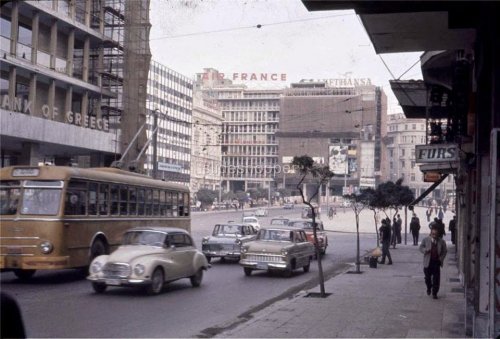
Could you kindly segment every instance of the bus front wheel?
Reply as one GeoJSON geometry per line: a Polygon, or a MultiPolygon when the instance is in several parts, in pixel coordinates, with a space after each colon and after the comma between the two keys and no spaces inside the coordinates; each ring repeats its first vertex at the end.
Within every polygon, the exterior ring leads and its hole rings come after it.
{"type": "Polygon", "coordinates": [[[102,239],[96,239],[93,243],[91,247],[90,256],[90,260],[89,264],[98,256],[106,254],[106,246],[102,239]]]}
{"type": "Polygon", "coordinates": [[[36,270],[32,269],[28,269],[24,270],[20,269],[15,269],[14,272],[17,278],[22,279],[20,280],[25,280],[29,279],[35,274],[36,270]]]}

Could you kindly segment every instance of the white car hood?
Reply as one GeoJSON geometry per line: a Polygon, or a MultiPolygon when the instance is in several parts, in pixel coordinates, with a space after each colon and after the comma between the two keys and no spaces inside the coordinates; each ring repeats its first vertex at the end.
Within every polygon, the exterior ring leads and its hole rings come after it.
{"type": "Polygon", "coordinates": [[[121,246],[115,251],[109,255],[108,260],[110,262],[122,262],[126,263],[138,258],[142,256],[151,255],[163,254],[168,250],[164,248],[157,247],[144,245],[132,245],[128,246],[121,246]]]}

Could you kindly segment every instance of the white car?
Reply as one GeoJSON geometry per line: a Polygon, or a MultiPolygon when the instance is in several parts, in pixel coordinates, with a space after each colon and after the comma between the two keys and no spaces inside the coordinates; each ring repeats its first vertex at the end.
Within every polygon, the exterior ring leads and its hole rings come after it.
{"type": "Polygon", "coordinates": [[[260,208],[255,211],[255,216],[259,217],[263,217],[268,216],[268,210],[264,208],[260,208]]]}
{"type": "Polygon", "coordinates": [[[193,287],[200,286],[203,276],[203,271],[207,270],[210,266],[204,254],[196,248],[192,239],[188,232],[182,229],[165,227],[138,227],[127,231],[124,235],[122,245],[115,251],[109,255],[102,255],[95,258],[91,263],[87,279],[91,281],[95,293],[102,293],[110,286],[144,287],[148,294],[159,294],[162,290],[165,283],[188,277],[193,287]]]}
{"type": "Polygon", "coordinates": [[[247,217],[243,217],[242,221],[244,224],[248,224],[254,227],[257,231],[260,230],[260,226],[261,227],[257,217],[253,216],[245,216],[247,217]]]}

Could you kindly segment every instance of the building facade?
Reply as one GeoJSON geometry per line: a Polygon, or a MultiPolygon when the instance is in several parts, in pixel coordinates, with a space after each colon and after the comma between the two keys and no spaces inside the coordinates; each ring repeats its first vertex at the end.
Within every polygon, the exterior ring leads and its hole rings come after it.
{"type": "MultiPolygon", "coordinates": [[[[123,104],[124,90],[123,76],[124,52],[128,47],[124,33],[132,15],[145,16],[140,18],[147,26],[149,1],[141,1],[141,11],[127,11],[126,2],[117,0],[93,1],[54,0],[50,1],[16,1],[2,2],[0,41],[1,51],[1,108],[0,112],[1,166],[21,164],[36,165],[42,162],[60,165],[77,164],[84,167],[109,165],[122,150],[121,119],[125,116],[123,104]]],[[[146,33],[145,46],[149,44],[146,33]]]]}
{"type": "Polygon", "coordinates": [[[276,168],[278,157],[278,145],[275,134],[278,129],[279,119],[281,90],[252,90],[243,85],[233,85],[230,80],[220,78],[216,69],[204,69],[205,73],[198,75],[198,83],[202,92],[218,101],[223,119],[221,135],[222,164],[221,169],[222,190],[227,191],[246,191],[251,188],[271,188],[274,184],[276,168]]]}
{"type": "Polygon", "coordinates": [[[145,168],[153,177],[179,183],[189,185],[191,169],[191,144],[193,120],[193,80],[172,70],[165,66],[153,61],[150,66],[147,90],[147,108],[148,112],[147,121],[147,130],[148,140],[153,141],[146,151],[147,157],[145,168]],[[152,136],[156,125],[157,131],[155,138],[152,136]]]}
{"type": "Polygon", "coordinates": [[[190,188],[193,195],[201,188],[215,190],[221,193],[221,143],[220,143],[223,119],[219,105],[217,100],[204,96],[200,91],[194,92],[193,109],[193,121],[191,155],[191,181],[190,188]]]}
{"type": "MultiPolygon", "coordinates": [[[[328,165],[335,176],[331,181],[329,193],[336,195],[353,192],[362,187],[374,187],[382,175],[385,154],[382,143],[386,127],[386,98],[381,88],[372,85],[369,79],[329,79],[325,80],[303,80],[298,83],[293,83],[289,89],[285,90],[281,100],[280,123],[277,135],[279,146],[279,164],[282,169],[278,180],[281,187],[295,191],[300,177],[286,171],[294,156],[309,155],[319,164],[328,165]]],[[[325,186],[321,195],[327,195],[325,186]]]]}

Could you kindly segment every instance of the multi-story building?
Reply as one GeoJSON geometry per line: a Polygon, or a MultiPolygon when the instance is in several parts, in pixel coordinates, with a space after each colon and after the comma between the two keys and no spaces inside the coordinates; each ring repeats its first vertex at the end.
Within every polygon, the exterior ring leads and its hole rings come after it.
{"type": "MultiPolygon", "coordinates": [[[[386,119],[386,97],[380,87],[372,85],[369,79],[328,79],[326,80],[304,80],[293,84],[284,93],[281,99],[280,126],[277,135],[279,143],[279,161],[282,169],[279,178],[280,186],[295,191],[300,177],[285,170],[291,162],[294,156],[309,155],[318,163],[328,165],[335,176],[329,184],[331,193],[335,195],[352,192],[360,187],[374,187],[384,171],[384,152],[381,141],[384,136],[386,119]]],[[[327,194],[324,187],[322,195],[327,194]]]]}
{"type": "MultiPolygon", "coordinates": [[[[395,181],[400,178],[403,178],[403,185],[409,186],[417,198],[421,194],[432,184],[424,181],[424,176],[416,163],[415,150],[415,146],[426,143],[426,119],[408,119],[401,113],[388,115],[386,146],[387,150],[389,169],[387,180],[395,181]]],[[[436,199],[446,199],[447,195],[454,191],[454,187],[453,176],[450,176],[437,188],[432,193],[432,197],[436,199]]]]}
{"type": "Polygon", "coordinates": [[[223,119],[221,139],[222,159],[222,165],[221,170],[223,190],[228,191],[246,191],[251,188],[270,188],[274,183],[278,152],[278,146],[275,134],[278,128],[279,118],[281,90],[252,90],[243,85],[233,85],[230,80],[224,79],[215,69],[204,69],[205,73],[198,75],[198,83],[202,91],[219,102],[223,119]]]}
{"type": "Polygon", "coordinates": [[[204,188],[214,190],[221,192],[221,148],[220,139],[223,119],[221,113],[217,100],[204,96],[200,91],[194,92],[193,109],[193,122],[191,154],[191,193],[195,194],[199,189],[204,188]]]}
{"type": "Polygon", "coordinates": [[[49,0],[45,1],[16,1],[2,2],[0,39],[1,57],[1,108],[0,113],[1,165],[51,163],[64,165],[77,163],[81,166],[98,166],[110,164],[122,150],[123,142],[121,132],[124,117],[128,114],[124,102],[124,97],[129,97],[124,86],[123,72],[125,51],[129,48],[124,31],[144,30],[143,50],[137,53],[148,53],[147,27],[149,20],[148,11],[149,1],[143,1],[136,7],[144,10],[131,10],[123,0],[84,1],[49,0]],[[130,22],[142,22],[143,26],[139,25],[131,30],[126,24],[130,22]]]}
{"type": "Polygon", "coordinates": [[[191,168],[191,144],[193,117],[193,80],[174,71],[165,66],[153,61],[150,67],[147,91],[148,127],[148,139],[155,140],[147,150],[147,158],[145,168],[153,177],[189,185],[191,168]],[[151,137],[156,125],[158,127],[156,137],[151,137]]]}

